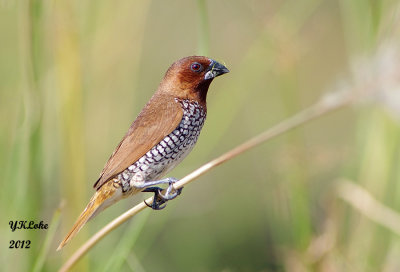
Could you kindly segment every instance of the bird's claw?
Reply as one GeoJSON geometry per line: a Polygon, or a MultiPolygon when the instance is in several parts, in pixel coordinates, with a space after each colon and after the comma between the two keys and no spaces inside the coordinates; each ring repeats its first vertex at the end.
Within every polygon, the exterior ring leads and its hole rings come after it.
{"type": "Polygon", "coordinates": [[[181,194],[183,188],[176,189],[172,186],[177,180],[174,178],[169,178],[170,182],[165,194],[162,194],[163,189],[159,187],[149,187],[143,190],[142,192],[153,192],[154,194],[153,202],[150,206],[145,200],[144,202],[146,205],[154,210],[160,210],[165,208],[166,206],[166,202],[175,198],[179,195],[181,194]]]}
{"type": "Polygon", "coordinates": [[[162,191],[159,191],[159,196],[166,201],[171,200],[175,198],[179,195],[181,194],[182,188],[176,189],[173,186],[173,185],[177,180],[170,182],[165,194],[162,194],[162,191]],[[175,192],[171,193],[173,189],[174,191],[175,192]]]}
{"type": "MultiPolygon", "coordinates": [[[[166,201],[160,200],[157,199],[155,195],[153,201],[151,205],[146,202],[146,200],[144,200],[144,202],[146,205],[154,210],[161,210],[165,208],[166,206],[166,204],[162,206],[166,201]]],[[[157,193],[154,194],[157,195],[157,193]]]]}

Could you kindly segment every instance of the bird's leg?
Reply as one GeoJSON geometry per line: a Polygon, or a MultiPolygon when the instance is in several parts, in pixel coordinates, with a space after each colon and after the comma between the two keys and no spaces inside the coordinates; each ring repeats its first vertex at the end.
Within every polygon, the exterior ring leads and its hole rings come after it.
{"type": "Polygon", "coordinates": [[[182,189],[182,188],[178,189],[174,189],[173,184],[178,180],[176,179],[171,177],[162,180],[154,181],[146,181],[143,185],[137,186],[134,187],[141,188],[146,188],[141,192],[153,192],[154,194],[154,199],[152,205],[149,205],[149,204],[145,202],[145,204],[155,210],[159,210],[163,209],[167,205],[161,206],[169,200],[171,200],[177,197],[181,193],[182,189]],[[146,187],[149,186],[161,184],[165,184],[163,183],[168,183],[169,185],[167,189],[165,194],[160,193],[163,189],[159,187],[146,187]],[[174,191],[175,192],[171,193],[173,189],[174,191]]]}
{"type": "Polygon", "coordinates": [[[137,189],[146,188],[154,185],[165,184],[172,184],[178,181],[177,179],[173,177],[163,179],[154,181],[145,181],[141,184],[134,184],[134,187],[139,188],[137,189]]]}

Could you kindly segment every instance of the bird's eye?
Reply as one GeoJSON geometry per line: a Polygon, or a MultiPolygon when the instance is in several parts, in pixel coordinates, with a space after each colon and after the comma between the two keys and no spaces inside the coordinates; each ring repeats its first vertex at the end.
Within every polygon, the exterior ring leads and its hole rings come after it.
{"type": "Polygon", "coordinates": [[[196,62],[195,62],[191,64],[191,70],[195,72],[200,72],[202,69],[202,65],[196,62]]]}

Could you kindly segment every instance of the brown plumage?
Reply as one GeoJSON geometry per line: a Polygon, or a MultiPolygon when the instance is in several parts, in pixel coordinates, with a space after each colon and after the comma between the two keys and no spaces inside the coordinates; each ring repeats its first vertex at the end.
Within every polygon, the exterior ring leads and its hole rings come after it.
{"type": "Polygon", "coordinates": [[[143,190],[155,192],[155,201],[152,206],[153,209],[162,209],[160,205],[175,197],[179,192],[163,195],[159,194],[158,187],[147,187],[159,184],[167,183],[172,187],[173,178],[162,180],[157,180],[171,170],[190,152],[196,142],[206,116],[206,97],[209,85],[214,78],[230,71],[226,67],[211,59],[199,56],[191,56],[177,61],[168,69],[156,92],[140,113],[129,129],[127,133],[109,159],[94,186],[96,191],[89,203],[76,222],[71,230],[60,244],[57,250],[61,249],[83,226],[86,222],[98,213],[117,201],[143,190]]]}
{"type": "Polygon", "coordinates": [[[183,112],[178,104],[173,101],[174,99],[172,96],[157,92],[150,100],[129,129],[124,138],[117,147],[108,161],[94,186],[96,190],[99,188],[112,177],[124,170],[141,157],[151,148],[174,130],[182,119],[183,112]]]}

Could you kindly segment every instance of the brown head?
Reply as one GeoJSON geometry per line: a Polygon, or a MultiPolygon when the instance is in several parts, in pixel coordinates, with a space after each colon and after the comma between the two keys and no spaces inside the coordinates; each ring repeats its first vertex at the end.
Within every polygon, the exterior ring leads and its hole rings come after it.
{"type": "Polygon", "coordinates": [[[165,74],[165,76],[160,85],[158,91],[164,94],[172,95],[177,98],[196,100],[205,105],[207,92],[210,84],[215,77],[229,72],[229,70],[223,65],[212,59],[202,56],[189,56],[181,59],[172,64],[165,74]]]}

